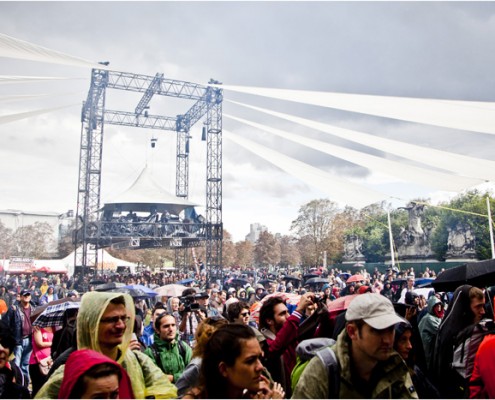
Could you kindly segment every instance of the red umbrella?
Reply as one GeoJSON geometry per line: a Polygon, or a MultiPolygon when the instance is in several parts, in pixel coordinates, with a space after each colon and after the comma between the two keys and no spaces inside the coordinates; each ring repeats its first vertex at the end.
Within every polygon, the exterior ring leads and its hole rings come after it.
{"type": "Polygon", "coordinates": [[[347,309],[350,303],[355,297],[359,295],[360,294],[351,294],[353,295],[348,295],[340,297],[335,300],[334,300],[327,304],[327,307],[329,312],[333,312],[345,310],[347,309]]]}
{"type": "Polygon", "coordinates": [[[347,280],[346,283],[349,283],[363,281],[365,280],[364,276],[360,274],[350,276],[347,280]]]}

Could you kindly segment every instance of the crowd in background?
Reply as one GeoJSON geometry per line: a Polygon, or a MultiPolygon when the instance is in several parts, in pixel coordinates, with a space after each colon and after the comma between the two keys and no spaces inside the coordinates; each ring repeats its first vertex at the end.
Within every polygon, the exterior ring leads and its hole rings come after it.
{"type": "Polygon", "coordinates": [[[112,398],[283,398],[368,397],[449,398],[495,396],[489,376],[495,365],[492,349],[493,295],[490,289],[462,285],[453,293],[437,293],[430,287],[419,289],[414,284],[420,278],[435,278],[435,272],[428,269],[419,274],[413,268],[403,271],[393,268],[368,272],[363,268],[347,271],[321,268],[305,275],[292,271],[226,270],[207,277],[205,269],[186,273],[101,274],[97,277],[35,276],[6,276],[0,280],[0,377],[3,383],[0,398],[89,398],[100,390],[112,398]],[[152,290],[179,282],[186,284],[180,294],[168,296],[137,296],[111,291],[99,291],[99,286],[114,282],[143,286],[152,290]],[[48,304],[63,303],[65,298],[81,305],[68,308],[54,326],[37,326],[34,317],[48,304]],[[470,361],[460,361],[454,349],[463,344],[470,361]],[[314,354],[324,348],[329,348],[336,362],[314,354]]]}

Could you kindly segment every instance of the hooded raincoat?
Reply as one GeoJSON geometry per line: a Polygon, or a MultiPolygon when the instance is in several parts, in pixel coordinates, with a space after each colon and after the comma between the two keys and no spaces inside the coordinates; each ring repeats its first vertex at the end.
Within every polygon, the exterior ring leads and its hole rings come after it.
{"type": "MultiPolygon", "coordinates": [[[[145,398],[150,395],[156,398],[177,398],[177,391],[167,378],[148,356],[138,351],[132,351],[128,349],[132,336],[132,326],[134,326],[135,310],[132,298],[128,294],[104,292],[87,292],[82,298],[77,320],[77,349],[90,349],[101,352],[98,337],[98,329],[101,317],[112,299],[123,296],[125,300],[127,313],[131,318],[127,326],[122,342],[119,346],[119,355],[116,361],[126,370],[131,380],[132,388],[136,398],[145,398]]],[[[57,398],[63,377],[65,366],[60,366],[53,374],[37,394],[35,398],[57,398]]]]}
{"type": "Polygon", "coordinates": [[[432,363],[435,347],[435,343],[439,327],[441,322],[441,318],[437,317],[434,312],[434,308],[437,304],[441,304],[441,300],[435,296],[431,296],[428,301],[427,308],[427,313],[420,321],[418,326],[420,333],[426,360],[427,366],[427,370],[431,372],[432,363]]]}
{"type": "Polygon", "coordinates": [[[458,375],[452,370],[451,365],[453,358],[453,352],[456,335],[473,322],[474,315],[470,308],[470,303],[469,292],[472,286],[470,285],[462,285],[455,290],[453,297],[442,321],[439,327],[435,345],[432,369],[435,375],[435,382],[442,396],[446,398],[456,398],[463,395],[459,392],[458,375]]]}
{"type": "Polygon", "coordinates": [[[122,377],[119,381],[119,399],[131,399],[135,398],[133,392],[130,380],[128,375],[121,365],[102,354],[93,350],[85,349],[73,352],[69,357],[67,361],[63,379],[58,396],[59,399],[67,399],[82,395],[82,393],[72,394],[74,388],[80,377],[84,375],[88,370],[97,365],[107,363],[114,364],[120,368],[122,377]]]}

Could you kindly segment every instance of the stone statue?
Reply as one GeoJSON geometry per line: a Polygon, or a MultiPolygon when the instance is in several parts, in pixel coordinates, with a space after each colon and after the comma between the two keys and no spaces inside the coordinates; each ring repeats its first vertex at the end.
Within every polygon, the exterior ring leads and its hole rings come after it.
{"type": "Polygon", "coordinates": [[[343,259],[346,261],[363,261],[365,258],[362,252],[362,246],[363,242],[359,236],[354,234],[346,235],[344,246],[344,254],[343,259]]]}
{"type": "Polygon", "coordinates": [[[475,245],[475,237],[469,225],[465,225],[459,222],[454,228],[448,228],[448,233],[446,259],[456,259],[463,258],[472,259],[476,258],[475,245]]]}
{"type": "Polygon", "coordinates": [[[400,208],[408,211],[408,227],[401,227],[398,239],[398,250],[399,258],[404,259],[425,259],[433,256],[429,239],[431,233],[434,227],[430,224],[424,229],[422,226],[422,217],[426,206],[424,205],[411,202],[405,207],[400,208]]]}

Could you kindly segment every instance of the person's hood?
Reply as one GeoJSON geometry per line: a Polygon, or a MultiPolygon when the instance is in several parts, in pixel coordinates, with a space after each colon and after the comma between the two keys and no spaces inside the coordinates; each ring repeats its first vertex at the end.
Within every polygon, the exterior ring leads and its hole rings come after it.
{"type": "Polygon", "coordinates": [[[437,304],[441,303],[441,300],[439,299],[435,296],[432,296],[428,299],[427,308],[428,313],[433,314],[434,314],[433,309],[437,304]]]}
{"type": "Polygon", "coordinates": [[[77,321],[77,345],[78,349],[90,349],[101,352],[98,339],[98,332],[99,322],[104,312],[112,299],[120,297],[124,297],[127,311],[127,315],[131,318],[128,324],[128,328],[124,334],[122,343],[119,347],[121,351],[117,362],[121,363],[124,357],[132,337],[135,315],[135,307],[131,295],[121,293],[99,292],[87,292],[82,296],[77,321]]]}
{"type": "MultiPolygon", "coordinates": [[[[66,361],[63,380],[59,391],[58,398],[63,399],[76,398],[71,396],[71,393],[79,379],[83,375],[91,368],[99,364],[108,363],[115,365],[121,370],[122,377],[119,382],[119,398],[127,399],[130,398],[134,398],[131,383],[126,371],[116,362],[96,351],[88,349],[84,349],[72,352],[66,361]]],[[[82,393],[75,395],[82,395],[82,393]]]]}

